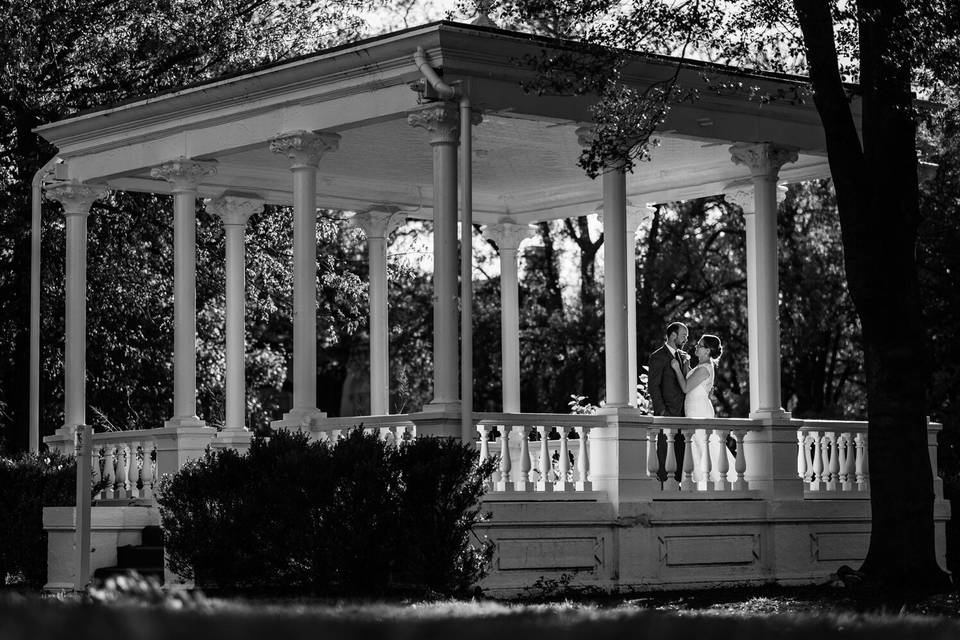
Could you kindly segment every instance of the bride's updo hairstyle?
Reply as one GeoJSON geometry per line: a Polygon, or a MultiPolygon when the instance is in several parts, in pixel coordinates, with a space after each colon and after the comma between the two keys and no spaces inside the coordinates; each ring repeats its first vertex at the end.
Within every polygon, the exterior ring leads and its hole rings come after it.
{"type": "Polygon", "coordinates": [[[704,334],[699,341],[710,350],[710,358],[716,363],[722,354],[722,345],[720,340],[717,336],[709,334],[704,334]]]}

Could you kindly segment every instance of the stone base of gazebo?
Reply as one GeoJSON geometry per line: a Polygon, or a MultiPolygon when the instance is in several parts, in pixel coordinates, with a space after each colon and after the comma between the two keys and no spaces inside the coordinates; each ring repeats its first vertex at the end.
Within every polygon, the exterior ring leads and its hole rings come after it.
{"type": "MultiPolygon", "coordinates": [[[[859,566],[866,553],[871,528],[869,454],[866,423],[780,419],[720,419],[652,418],[631,409],[608,409],[596,415],[532,414],[474,414],[478,459],[497,456],[500,462],[483,499],[483,511],[491,516],[475,532],[495,545],[491,571],[480,586],[495,595],[520,595],[545,586],[591,587],[606,591],[650,590],[758,583],[805,584],[824,582],[841,565],[859,566]]],[[[93,499],[91,571],[114,564],[118,545],[136,544],[143,527],[160,523],[153,495],[159,478],[201,454],[207,446],[224,446],[210,427],[167,428],[93,434],[92,477],[107,487],[93,499]]],[[[426,412],[417,414],[322,419],[302,427],[314,438],[334,442],[357,426],[399,446],[416,437],[458,435],[459,413],[426,412]]],[[[76,569],[74,508],[44,508],[44,525],[49,535],[47,590],[72,589],[76,569]]],[[[945,558],[945,524],[950,514],[936,470],[938,423],[928,428],[929,455],[934,472],[936,548],[942,566],[945,558]]],[[[45,440],[52,449],[70,453],[76,445],[64,430],[45,440]]]]}
{"type": "MultiPolygon", "coordinates": [[[[614,515],[612,505],[598,502],[518,502],[487,499],[483,505],[490,518],[477,533],[495,544],[491,573],[480,583],[486,594],[502,597],[540,595],[554,590],[624,592],[764,584],[797,585],[824,583],[842,564],[858,568],[866,554],[871,529],[869,500],[754,501],[750,500],[660,501],[622,504],[619,515],[614,515]]],[[[937,559],[945,566],[945,523],[949,516],[949,505],[940,499],[935,507],[937,559]]]]}

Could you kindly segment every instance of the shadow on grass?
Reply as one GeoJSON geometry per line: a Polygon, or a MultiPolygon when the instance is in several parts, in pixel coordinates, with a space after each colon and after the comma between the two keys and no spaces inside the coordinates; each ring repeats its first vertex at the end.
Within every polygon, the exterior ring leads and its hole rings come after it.
{"type": "Polygon", "coordinates": [[[0,637],[4,640],[101,640],[109,638],[164,640],[268,638],[272,640],[329,639],[419,639],[492,640],[545,637],[552,640],[626,638],[768,639],[915,638],[953,640],[960,637],[960,622],[957,617],[957,593],[938,596],[899,611],[875,607],[869,602],[852,602],[838,590],[773,588],[658,594],[588,603],[563,602],[538,604],[449,601],[426,603],[368,603],[287,599],[216,600],[199,597],[186,600],[178,609],[130,604],[103,606],[10,594],[0,595],[0,637]]]}

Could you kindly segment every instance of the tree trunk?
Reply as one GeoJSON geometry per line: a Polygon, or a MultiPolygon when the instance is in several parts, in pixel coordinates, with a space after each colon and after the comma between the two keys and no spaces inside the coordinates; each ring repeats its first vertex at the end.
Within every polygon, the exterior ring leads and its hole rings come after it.
{"type": "Polygon", "coordinates": [[[926,392],[928,376],[915,256],[919,208],[915,148],[915,126],[910,88],[910,51],[896,24],[906,18],[903,2],[859,1],[861,91],[863,96],[861,149],[850,107],[839,74],[828,0],[794,0],[806,44],[815,102],[826,133],[828,158],[836,189],[848,284],[863,330],[867,389],[872,521],[870,548],[861,570],[881,586],[901,590],[945,587],[949,580],[936,562],[933,515],[934,497],[932,471],[927,448],[926,392]]]}

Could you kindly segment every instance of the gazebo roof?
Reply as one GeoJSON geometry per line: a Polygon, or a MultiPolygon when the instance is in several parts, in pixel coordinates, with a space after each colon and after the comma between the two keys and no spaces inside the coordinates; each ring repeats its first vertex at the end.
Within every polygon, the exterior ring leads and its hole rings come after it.
{"type": "MultiPolygon", "coordinates": [[[[473,129],[474,217],[480,223],[491,223],[508,214],[519,223],[582,214],[595,210],[601,199],[600,181],[590,180],[576,164],[580,151],[575,130],[589,121],[589,97],[539,96],[525,93],[520,84],[532,74],[514,61],[557,45],[556,41],[487,27],[440,22],[385,35],[222,79],[85,113],[37,128],[37,132],[58,147],[60,157],[67,161],[69,177],[131,191],[169,192],[169,183],[150,177],[150,168],[180,157],[217,161],[217,172],[205,180],[199,194],[212,198],[228,190],[259,193],[266,201],[286,205],[292,201],[289,160],[269,151],[269,141],[280,133],[299,130],[336,132],[342,136],[339,150],[323,156],[318,177],[318,206],[360,211],[378,203],[402,206],[413,217],[432,218],[433,180],[432,156],[426,131],[408,126],[406,115],[423,107],[409,85],[422,78],[412,58],[417,47],[423,47],[432,66],[441,69],[446,82],[460,82],[476,108],[483,109],[483,123],[473,129]]],[[[744,93],[706,93],[699,101],[675,105],[663,127],[651,162],[641,163],[627,179],[628,198],[634,205],[714,195],[750,182],[744,167],[732,164],[727,146],[734,142],[772,142],[798,149],[799,161],[782,167],[780,180],[793,181],[828,176],[823,129],[813,105],[749,100],[744,93]]],[[[800,79],[782,76],[738,74],[735,70],[715,65],[691,65],[681,72],[687,86],[704,86],[700,73],[734,76],[770,96],[800,79]]],[[[675,59],[635,54],[626,68],[626,81],[641,86],[674,72],[675,59]]]]}

